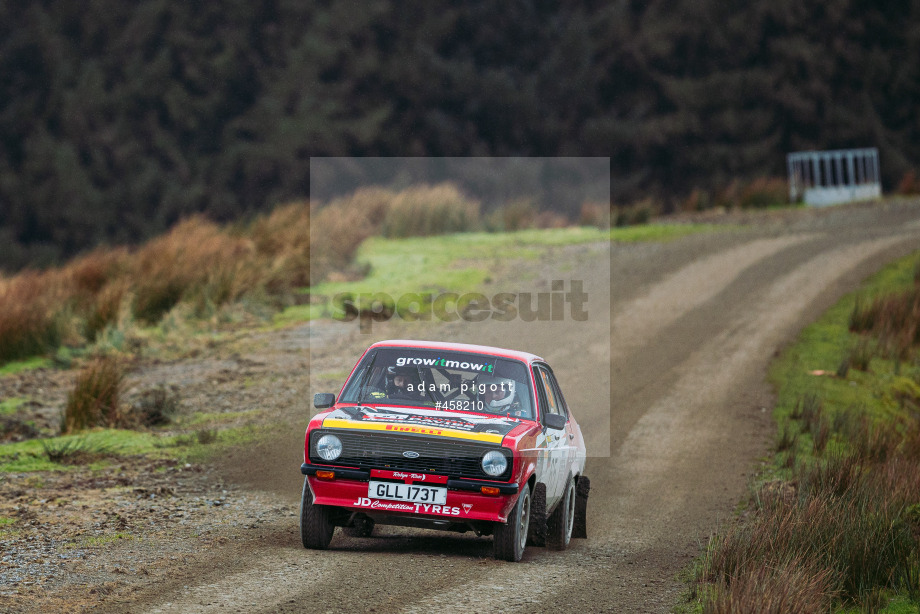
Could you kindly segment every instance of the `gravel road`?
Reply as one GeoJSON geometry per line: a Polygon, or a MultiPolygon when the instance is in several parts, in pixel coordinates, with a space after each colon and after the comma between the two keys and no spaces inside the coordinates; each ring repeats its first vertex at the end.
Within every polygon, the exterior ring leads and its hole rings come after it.
{"type": "MultiPolygon", "coordinates": [[[[253,335],[231,348],[245,358],[257,384],[224,381],[219,393],[249,395],[275,413],[276,435],[256,447],[230,454],[203,474],[221,485],[225,504],[199,516],[195,530],[170,532],[159,542],[147,538],[130,547],[161,549],[173,558],[160,557],[149,576],[118,578],[92,605],[113,611],[160,612],[244,611],[249,612],[533,612],[561,608],[593,612],[668,612],[680,602],[683,586],[677,577],[723,519],[728,519],[770,447],[772,392],[764,377],[770,361],[807,323],[886,262],[920,248],[920,202],[905,202],[757,215],[746,229],[689,237],[662,244],[613,245],[610,256],[611,316],[572,324],[566,335],[531,333],[524,343],[515,325],[496,327],[447,324],[422,330],[398,322],[378,323],[371,338],[343,325],[322,324],[253,335]],[[553,364],[563,385],[578,389],[573,408],[594,452],[586,472],[592,482],[587,540],[577,540],[563,553],[530,548],[519,565],[492,561],[490,538],[383,527],[372,538],[349,538],[337,532],[329,551],[307,551],[300,547],[295,518],[300,493],[299,454],[310,393],[336,389],[363,347],[377,339],[407,335],[516,347],[540,353],[553,364]],[[610,388],[583,380],[589,362],[610,356],[610,388]],[[244,527],[233,523],[246,514],[253,520],[244,527]],[[203,525],[211,539],[200,543],[203,525]]],[[[607,268],[592,266],[598,252],[582,246],[554,249],[552,256],[495,273],[497,286],[511,276],[589,276],[607,268]]],[[[126,558],[127,545],[111,549],[113,559],[126,558]]],[[[202,376],[199,393],[206,398],[207,378],[202,376]]],[[[16,609],[31,610],[29,602],[15,601],[16,609]]]]}

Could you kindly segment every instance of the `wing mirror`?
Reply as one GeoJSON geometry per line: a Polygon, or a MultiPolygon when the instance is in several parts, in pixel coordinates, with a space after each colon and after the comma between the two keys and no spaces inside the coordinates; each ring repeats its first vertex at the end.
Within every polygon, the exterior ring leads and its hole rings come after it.
{"type": "Polygon", "coordinates": [[[564,429],[568,419],[565,416],[557,414],[550,414],[548,413],[543,415],[543,424],[548,428],[556,430],[560,430],[564,429]]]}
{"type": "Polygon", "coordinates": [[[336,399],[334,394],[330,393],[315,393],[313,401],[314,407],[318,409],[323,409],[331,407],[335,404],[336,399]]]}

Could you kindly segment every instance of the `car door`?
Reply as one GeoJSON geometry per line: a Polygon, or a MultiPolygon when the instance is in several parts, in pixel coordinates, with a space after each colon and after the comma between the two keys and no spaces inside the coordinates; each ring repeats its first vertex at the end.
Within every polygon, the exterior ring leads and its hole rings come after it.
{"type": "MultiPolygon", "coordinates": [[[[566,429],[558,430],[544,426],[543,433],[545,437],[546,445],[543,464],[544,468],[544,480],[547,490],[547,509],[552,509],[564,493],[564,481],[567,476],[569,451],[570,447],[568,442],[569,438],[566,429]]],[[[541,405],[541,412],[566,416],[564,407],[561,403],[557,394],[553,376],[548,366],[537,363],[534,367],[534,373],[541,405]]]]}
{"type": "Polygon", "coordinates": [[[569,474],[574,475],[579,474],[583,471],[584,465],[584,454],[579,452],[584,449],[584,441],[580,429],[575,421],[571,417],[568,406],[566,402],[560,386],[552,370],[553,369],[549,369],[549,373],[556,395],[557,400],[561,409],[567,417],[566,428],[565,426],[566,436],[566,455],[565,468],[562,475],[563,481],[569,474]]]}

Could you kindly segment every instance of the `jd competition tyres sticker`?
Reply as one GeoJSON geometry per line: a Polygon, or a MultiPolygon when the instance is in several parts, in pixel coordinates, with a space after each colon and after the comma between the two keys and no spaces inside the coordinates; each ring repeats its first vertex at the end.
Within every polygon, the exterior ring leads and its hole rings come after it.
{"type": "Polygon", "coordinates": [[[426,514],[436,514],[452,516],[460,516],[461,512],[466,515],[473,508],[472,504],[464,504],[460,507],[453,506],[424,504],[374,500],[365,497],[361,497],[351,505],[355,506],[385,511],[408,512],[426,514]]]}

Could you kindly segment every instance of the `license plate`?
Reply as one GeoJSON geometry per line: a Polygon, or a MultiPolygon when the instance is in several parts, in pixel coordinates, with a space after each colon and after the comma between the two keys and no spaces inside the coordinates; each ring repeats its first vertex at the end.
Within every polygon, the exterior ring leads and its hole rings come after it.
{"type": "Polygon", "coordinates": [[[442,487],[436,487],[389,482],[369,481],[368,498],[403,501],[415,503],[437,504],[441,505],[446,504],[447,489],[442,487]]]}

